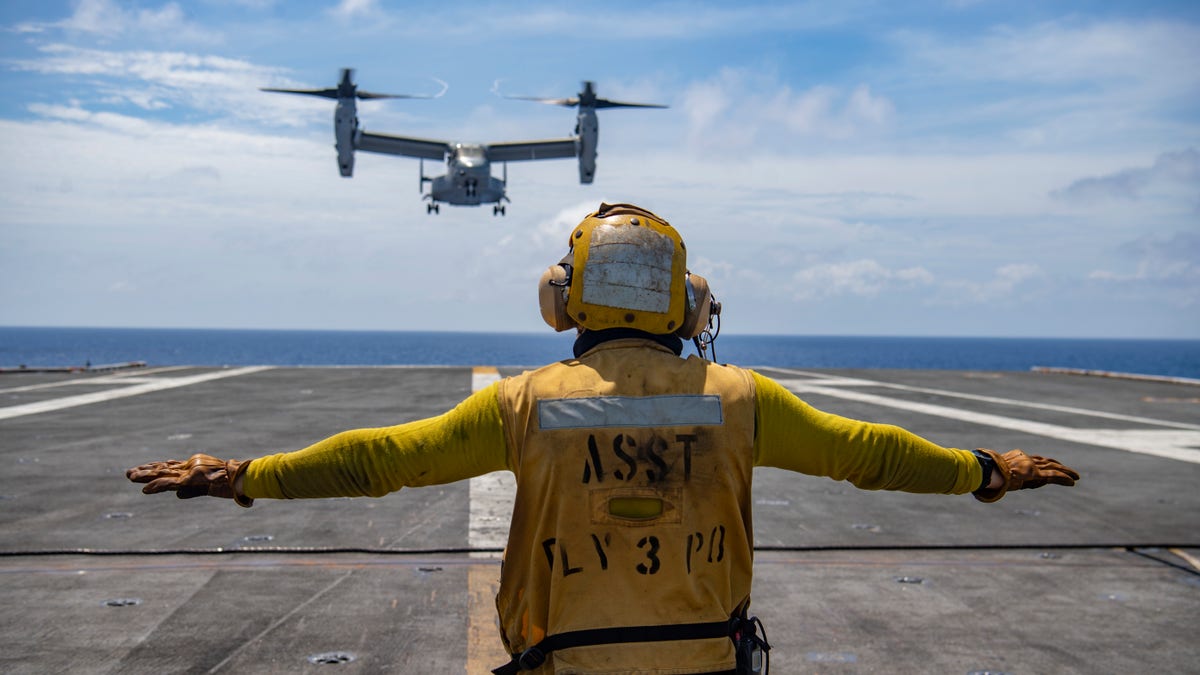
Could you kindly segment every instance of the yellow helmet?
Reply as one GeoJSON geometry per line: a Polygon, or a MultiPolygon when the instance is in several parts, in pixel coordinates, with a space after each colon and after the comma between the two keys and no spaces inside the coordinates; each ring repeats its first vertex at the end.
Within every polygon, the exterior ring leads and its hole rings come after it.
{"type": "Polygon", "coordinates": [[[664,219],[642,208],[628,204],[601,204],[597,211],[587,216],[569,235],[569,254],[545,272],[539,284],[539,300],[543,317],[550,326],[560,331],[579,326],[591,331],[624,327],[662,335],[675,334],[685,338],[696,337],[706,325],[712,306],[707,284],[704,279],[687,271],[685,246],[678,232],[664,219]]]}

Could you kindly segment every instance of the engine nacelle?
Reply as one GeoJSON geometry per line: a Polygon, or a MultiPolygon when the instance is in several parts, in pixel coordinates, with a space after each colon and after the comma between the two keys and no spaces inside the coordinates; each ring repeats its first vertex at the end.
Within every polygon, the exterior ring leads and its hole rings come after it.
{"type": "Polygon", "coordinates": [[[581,106],[578,114],[576,132],[577,136],[580,184],[592,184],[596,169],[596,160],[598,140],[598,118],[593,108],[581,106]]]}
{"type": "Polygon", "coordinates": [[[348,98],[339,98],[335,113],[334,127],[335,131],[335,146],[337,150],[339,171],[342,176],[350,178],[353,174],[354,162],[355,138],[358,128],[355,99],[349,96],[348,98]]]}

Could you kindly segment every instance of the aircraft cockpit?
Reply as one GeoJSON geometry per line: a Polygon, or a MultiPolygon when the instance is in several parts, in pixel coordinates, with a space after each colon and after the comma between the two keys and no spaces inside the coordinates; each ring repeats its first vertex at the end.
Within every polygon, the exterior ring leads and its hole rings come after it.
{"type": "Polygon", "coordinates": [[[485,165],[487,162],[486,154],[483,147],[478,145],[474,145],[456,144],[454,150],[454,161],[463,166],[472,168],[485,165]]]}

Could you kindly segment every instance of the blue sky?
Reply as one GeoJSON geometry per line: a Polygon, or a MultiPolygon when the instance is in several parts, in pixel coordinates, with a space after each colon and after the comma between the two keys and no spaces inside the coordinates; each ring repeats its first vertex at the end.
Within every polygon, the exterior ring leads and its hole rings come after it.
{"type": "Polygon", "coordinates": [[[724,330],[742,333],[1200,338],[1200,6],[1193,2],[1013,2],[961,0],[918,2],[442,2],[207,0],[187,2],[5,2],[0,13],[0,325],[541,331],[534,282],[562,254],[570,227],[601,201],[629,201],[650,207],[678,227],[688,244],[691,270],[707,276],[725,308],[724,330]],[[493,218],[490,208],[449,208],[429,217],[418,193],[418,161],[360,153],[352,180],[336,172],[330,101],[262,93],[258,87],[330,87],[342,66],[354,67],[364,90],[406,93],[447,92],[439,99],[363,103],[358,114],[366,130],[464,142],[564,137],[574,129],[573,111],[500,98],[496,93],[568,97],[592,79],[603,97],[670,104],[669,110],[603,110],[595,184],[579,185],[573,160],[509,164],[509,215],[493,218]]]}

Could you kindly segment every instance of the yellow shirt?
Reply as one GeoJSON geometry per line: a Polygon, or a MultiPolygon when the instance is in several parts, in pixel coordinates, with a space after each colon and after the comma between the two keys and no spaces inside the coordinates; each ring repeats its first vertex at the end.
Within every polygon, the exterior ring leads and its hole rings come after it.
{"type": "MultiPolygon", "coordinates": [[[[471,395],[452,410],[435,417],[389,427],[352,430],[334,435],[302,450],[252,460],[243,479],[243,492],[250,498],[320,498],[354,496],[381,496],[402,488],[443,484],[499,470],[512,470],[501,419],[497,383],[471,395]]],[[[852,420],[815,409],[772,380],[751,370],[756,392],[755,464],[848,481],[862,489],[885,489],[921,493],[965,494],[977,488],[983,476],[978,462],[970,451],[941,447],[899,427],[852,420]]]]}

